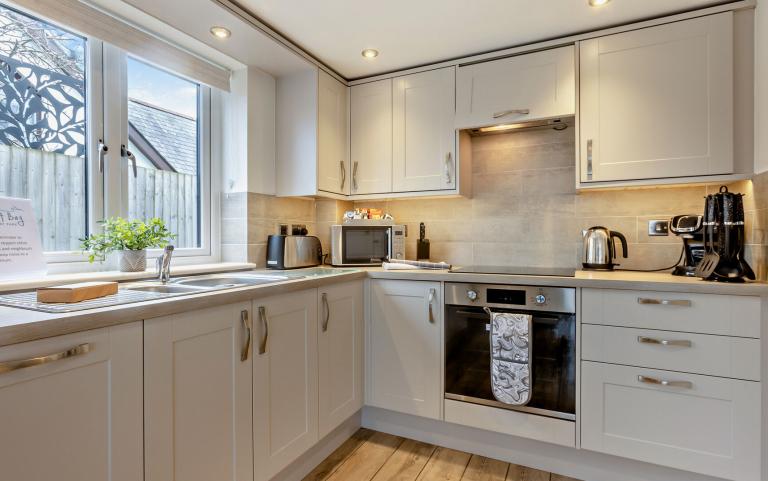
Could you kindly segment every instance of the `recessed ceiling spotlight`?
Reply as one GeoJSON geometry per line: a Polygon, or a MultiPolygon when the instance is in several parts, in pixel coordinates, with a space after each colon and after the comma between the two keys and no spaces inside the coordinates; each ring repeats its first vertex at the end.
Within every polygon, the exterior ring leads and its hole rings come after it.
{"type": "Polygon", "coordinates": [[[598,7],[603,6],[610,2],[610,0],[588,0],[588,4],[593,7],[598,7]]]}
{"type": "Polygon", "coordinates": [[[375,49],[369,48],[362,50],[361,54],[364,58],[371,59],[375,58],[379,55],[379,51],[375,49]]]}
{"type": "Polygon", "coordinates": [[[210,28],[210,33],[217,38],[222,39],[226,39],[230,37],[232,32],[228,29],[224,27],[220,26],[214,26],[210,28]]]}

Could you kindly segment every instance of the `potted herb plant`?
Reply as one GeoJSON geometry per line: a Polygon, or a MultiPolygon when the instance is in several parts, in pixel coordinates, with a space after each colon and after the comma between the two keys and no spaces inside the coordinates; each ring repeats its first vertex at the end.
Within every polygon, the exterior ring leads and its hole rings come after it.
{"type": "Polygon", "coordinates": [[[138,220],[130,220],[119,218],[109,218],[99,223],[103,226],[103,231],[89,236],[81,240],[83,250],[88,253],[89,262],[97,260],[103,262],[108,254],[118,251],[119,257],[119,269],[123,272],[138,272],[146,269],[146,248],[163,248],[176,236],[168,230],[163,220],[159,218],[153,218],[146,222],[138,220]]]}

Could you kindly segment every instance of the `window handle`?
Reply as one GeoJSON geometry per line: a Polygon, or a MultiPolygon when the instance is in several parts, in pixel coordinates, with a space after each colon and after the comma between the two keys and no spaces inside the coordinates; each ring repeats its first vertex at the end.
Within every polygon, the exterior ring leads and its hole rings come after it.
{"type": "Polygon", "coordinates": [[[121,145],[121,156],[128,159],[132,165],[132,169],[134,178],[138,177],[137,176],[137,161],[134,155],[131,151],[127,149],[125,145],[121,145]]]}
{"type": "Polygon", "coordinates": [[[105,156],[108,152],[109,149],[107,145],[104,144],[102,139],[99,139],[98,148],[98,167],[99,173],[103,173],[105,166],[105,156]]]}

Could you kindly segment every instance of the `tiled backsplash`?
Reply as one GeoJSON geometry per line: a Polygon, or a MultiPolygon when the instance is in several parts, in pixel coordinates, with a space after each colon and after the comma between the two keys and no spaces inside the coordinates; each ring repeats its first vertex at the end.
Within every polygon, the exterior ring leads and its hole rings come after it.
{"type": "MultiPolygon", "coordinates": [[[[580,266],[581,230],[597,224],[624,233],[629,242],[629,259],[619,261],[624,268],[651,269],[672,266],[680,254],[681,242],[677,237],[648,237],[647,232],[648,219],[668,219],[675,214],[702,213],[706,193],[716,190],[718,186],[695,186],[575,192],[574,128],[562,131],[536,130],[473,138],[473,198],[421,199],[348,202],[329,200],[291,199],[252,194],[227,194],[223,201],[222,239],[225,260],[248,260],[264,266],[266,236],[277,231],[280,223],[305,223],[312,234],[319,236],[326,252],[329,248],[330,225],[340,221],[344,211],[353,207],[378,207],[392,214],[397,222],[408,225],[406,256],[414,259],[419,221],[426,224],[432,259],[458,264],[538,266],[580,266]]],[[[768,173],[748,182],[740,182],[730,186],[731,191],[746,193],[748,256],[756,272],[765,280],[768,245],[768,173]]]]}

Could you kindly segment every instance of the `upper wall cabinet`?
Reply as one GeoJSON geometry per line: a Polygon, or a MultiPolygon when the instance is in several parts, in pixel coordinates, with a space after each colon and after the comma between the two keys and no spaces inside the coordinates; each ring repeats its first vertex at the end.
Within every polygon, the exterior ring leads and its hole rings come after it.
{"type": "Polygon", "coordinates": [[[575,47],[568,46],[549,50],[460,67],[457,74],[456,107],[456,128],[460,129],[561,117],[574,115],[576,90],[575,77],[575,47]]]}
{"type": "Polygon", "coordinates": [[[731,12],[593,39],[580,43],[580,179],[582,183],[715,175],[734,173],[733,139],[734,68],[733,49],[733,20],[731,12]]]}
{"type": "Polygon", "coordinates": [[[276,147],[277,196],[349,195],[350,191],[348,144],[348,87],[321,70],[315,68],[277,78],[276,133],[276,147]]]}
{"type": "Polygon", "coordinates": [[[455,70],[451,68],[444,68],[395,78],[393,85],[393,192],[433,191],[454,189],[456,185],[455,138],[454,124],[455,106],[455,70]]]}
{"type": "Polygon", "coordinates": [[[352,194],[378,194],[392,192],[392,79],[386,79],[352,87],[350,116],[351,120],[351,157],[352,169],[351,184],[352,194]]]}

